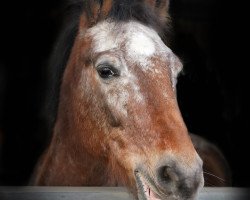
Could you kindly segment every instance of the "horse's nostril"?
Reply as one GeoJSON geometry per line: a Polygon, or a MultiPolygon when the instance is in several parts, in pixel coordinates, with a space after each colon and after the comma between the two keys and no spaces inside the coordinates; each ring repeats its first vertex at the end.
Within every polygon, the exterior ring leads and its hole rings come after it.
{"type": "Polygon", "coordinates": [[[170,178],[168,173],[169,169],[169,167],[164,167],[163,172],[163,177],[164,179],[169,180],[170,178]]]}
{"type": "Polygon", "coordinates": [[[170,183],[171,182],[176,182],[180,179],[179,178],[177,174],[174,169],[169,166],[165,166],[161,168],[160,177],[162,181],[170,183]]]}
{"type": "Polygon", "coordinates": [[[169,167],[167,166],[165,167],[163,167],[163,174],[165,177],[169,177],[168,176],[169,167]]]}
{"type": "Polygon", "coordinates": [[[163,166],[159,168],[158,169],[158,183],[160,187],[161,190],[166,194],[170,195],[177,194],[186,199],[188,199],[192,198],[196,194],[202,183],[202,172],[201,168],[196,169],[198,168],[187,169],[175,163],[168,164],[168,165],[163,166]]]}

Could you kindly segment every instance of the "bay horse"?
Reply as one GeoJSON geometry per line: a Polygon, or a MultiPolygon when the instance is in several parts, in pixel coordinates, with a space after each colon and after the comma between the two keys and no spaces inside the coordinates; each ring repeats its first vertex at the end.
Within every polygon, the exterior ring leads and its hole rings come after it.
{"type": "Polygon", "coordinates": [[[202,162],[193,145],[180,112],[175,94],[177,74],[182,70],[182,64],[178,58],[163,41],[163,34],[168,28],[168,16],[167,11],[169,0],[73,0],[71,6],[73,10],[74,19],[67,21],[67,28],[59,42],[63,50],[59,51],[56,47],[58,63],[54,65],[61,70],[62,75],[57,77],[60,81],[60,93],[52,139],[48,147],[37,166],[33,181],[33,185],[62,186],[126,186],[136,198],[141,200],[174,199],[196,199],[198,194],[204,183],[202,162]]]}

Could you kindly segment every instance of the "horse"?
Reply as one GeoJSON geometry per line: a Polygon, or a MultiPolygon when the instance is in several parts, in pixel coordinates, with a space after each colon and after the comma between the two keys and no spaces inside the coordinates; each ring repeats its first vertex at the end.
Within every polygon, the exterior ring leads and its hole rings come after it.
{"type": "Polygon", "coordinates": [[[32,182],[33,185],[61,186],[126,186],[136,199],[143,200],[172,199],[196,199],[204,183],[202,160],[195,150],[178,106],[176,95],[176,83],[177,77],[182,68],[182,63],[164,41],[164,33],[169,30],[169,17],[167,11],[169,4],[169,0],[73,0],[69,6],[73,13],[73,18],[66,21],[66,28],[59,39],[59,43],[55,49],[56,62],[53,66],[60,72],[55,83],[59,85],[58,105],[56,107],[55,122],[53,128],[52,139],[37,165],[32,182]]]}

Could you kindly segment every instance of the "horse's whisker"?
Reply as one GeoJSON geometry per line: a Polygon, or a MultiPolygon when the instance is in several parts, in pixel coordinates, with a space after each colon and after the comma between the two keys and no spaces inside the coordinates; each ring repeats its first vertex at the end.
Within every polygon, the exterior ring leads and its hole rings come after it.
{"type": "Polygon", "coordinates": [[[223,182],[227,182],[225,180],[220,177],[217,176],[211,173],[204,171],[203,172],[203,173],[208,175],[211,176],[212,176],[223,182]]]}

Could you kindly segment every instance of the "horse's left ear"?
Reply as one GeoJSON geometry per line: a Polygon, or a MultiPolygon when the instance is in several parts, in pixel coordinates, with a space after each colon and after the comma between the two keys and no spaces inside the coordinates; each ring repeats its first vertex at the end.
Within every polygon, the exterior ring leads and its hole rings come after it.
{"type": "Polygon", "coordinates": [[[85,1],[86,13],[86,17],[88,18],[87,22],[88,20],[90,22],[90,26],[95,24],[99,21],[105,18],[108,14],[112,6],[112,0],[88,0],[90,1],[85,1]]]}
{"type": "Polygon", "coordinates": [[[167,20],[169,17],[168,13],[169,5],[169,1],[171,0],[145,0],[145,2],[147,2],[149,6],[155,10],[157,15],[159,15],[160,18],[163,19],[167,20]]]}

